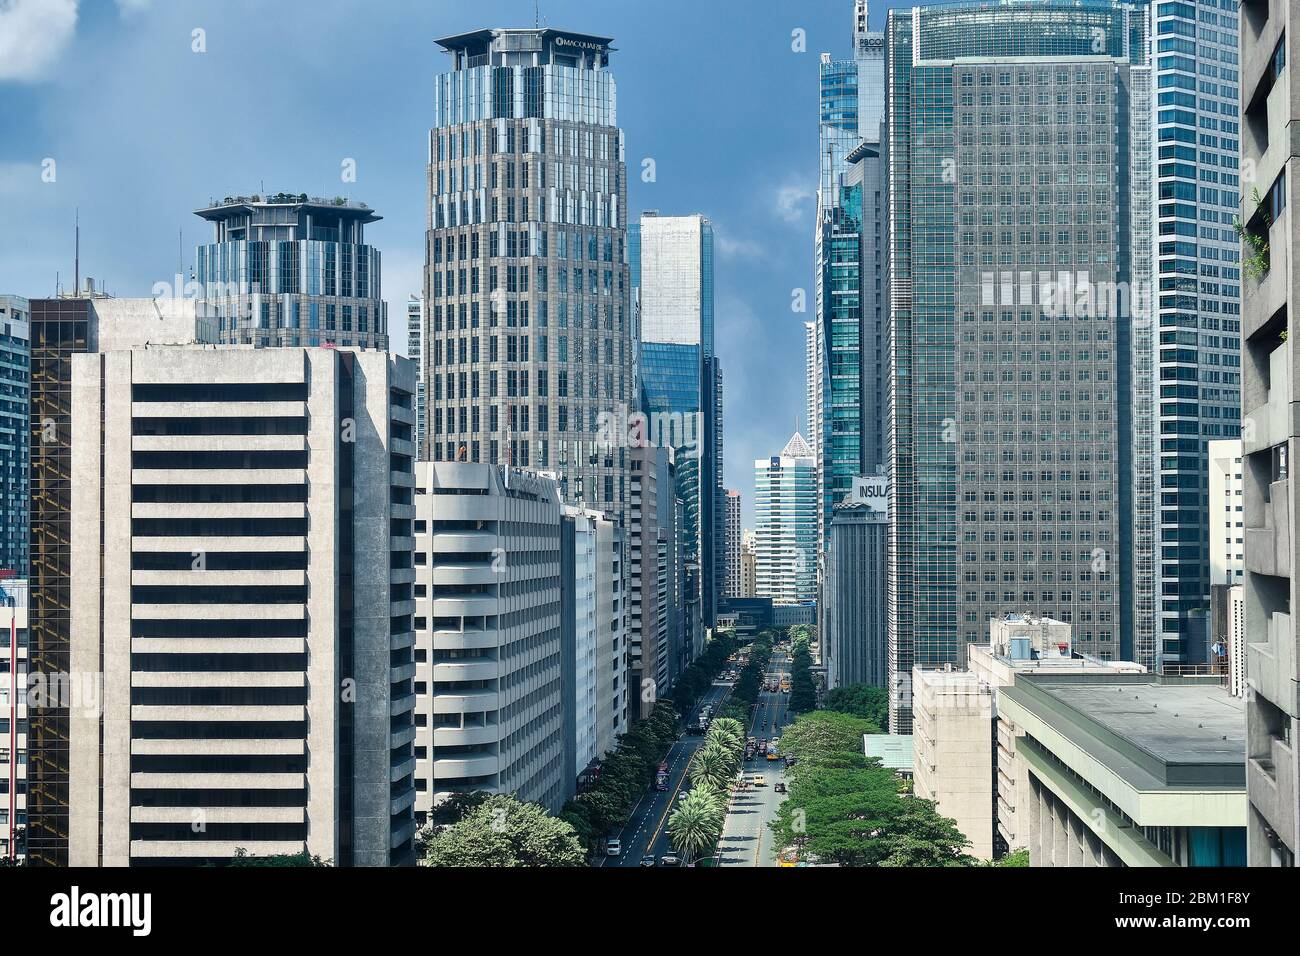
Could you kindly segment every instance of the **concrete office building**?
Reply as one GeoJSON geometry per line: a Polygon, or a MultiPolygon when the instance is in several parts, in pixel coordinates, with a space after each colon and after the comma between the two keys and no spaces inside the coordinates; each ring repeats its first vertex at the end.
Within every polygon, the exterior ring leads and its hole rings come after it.
{"type": "Polygon", "coordinates": [[[1176,0],[1147,6],[1154,49],[1156,156],[1157,283],[1153,298],[1157,321],[1160,392],[1157,406],[1159,451],[1155,473],[1158,480],[1159,587],[1158,630],[1150,644],[1140,634],[1133,659],[1150,666],[1206,663],[1206,613],[1213,577],[1214,530],[1206,521],[1217,505],[1209,485],[1216,441],[1239,437],[1242,399],[1241,336],[1241,243],[1232,225],[1244,192],[1238,170],[1242,149],[1240,105],[1243,87],[1239,64],[1239,3],[1235,0],[1176,0]]]}
{"type": "Polygon", "coordinates": [[[816,463],[808,443],[796,432],[780,454],[755,461],[755,556],[756,596],[770,598],[776,604],[796,604],[815,601],[817,570],[817,494],[816,463]]]}
{"type": "Polygon", "coordinates": [[[74,866],[137,866],[224,863],[242,847],[252,854],[312,853],[344,866],[386,866],[412,863],[414,785],[412,535],[414,468],[414,370],[406,360],[373,351],[153,345],[71,356],[70,674],[102,674],[102,708],[77,699],[69,707],[68,860],[74,866]]]}
{"type": "Polygon", "coordinates": [[[935,802],[938,813],[953,820],[970,844],[965,852],[979,859],[993,859],[995,818],[991,770],[993,764],[991,731],[994,708],[992,689],[970,672],[947,669],[929,670],[918,667],[912,673],[912,736],[914,751],[914,795],[935,802]]]}
{"type": "Polygon", "coordinates": [[[1021,802],[1028,790],[1026,764],[1017,757],[1016,745],[1023,732],[998,706],[1000,689],[1013,685],[1020,675],[1142,674],[1146,668],[1131,662],[1105,661],[1077,653],[1073,648],[1072,625],[1027,614],[1011,613],[990,621],[989,644],[973,644],[968,647],[969,670],[980,685],[992,690],[995,720],[992,785],[994,797],[994,855],[1027,847],[1028,836],[1024,831],[1024,813],[1020,812],[1021,802]]]}
{"type": "Polygon", "coordinates": [[[629,648],[629,678],[631,692],[639,698],[633,713],[636,720],[648,716],[658,698],[668,695],[678,670],[674,663],[681,638],[678,549],[671,535],[678,521],[675,471],[671,449],[645,445],[632,448],[630,466],[631,491],[628,528],[629,648]]]}
{"type": "Polygon", "coordinates": [[[1016,757],[1026,765],[1025,784],[1017,812],[1020,839],[1029,850],[1030,866],[1241,866],[1246,864],[1246,818],[1244,705],[1213,679],[1171,678],[1134,674],[1069,676],[1018,675],[1014,683],[998,692],[998,710],[1017,726],[1016,757]]]}
{"type": "Polygon", "coordinates": [[[1244,586],[1240,585],[1212,584],[1210,602],[1210,639],[1209,660],[1212,672],[1227,676],[1227,685],[1230,693],[1236,697],[1245,697],[1247,690],[1244,586]]]}
{"type": "Polygon", "coordinates": [[[421,449],[425,448],[426,432],[426,390],[423,375],[427,364],[424,348],[425,312],[423,299],[419,295],[411,294],[407,302],[407,357],[416,364],[418,372],[417,385],[417,447],[421,449]]]}
{"type": "Polygon", "coordinates": [[[597,625],[596,722],[596,747],[598,756],[602,757],[615,749],[619,737],[629,729],[630,709],[636,702],[635,691],[629,687],[628,674],[630,655],[628,644],[629,592],[624,563],[625,530],[608,516],[588,513],[593,519],[596,531],[596,621],[597,625]]]}
{"type": "MultiPolygon", "coordinates": [[[[72,497],[72,356],[82,353],[126,349],[149,343],[160,345],[215,342],[217,330],[192,298],[114,299],[94,290],[94,280],[86,278],[84,290],[55,298],[31,300],[30,485],[30,658],[32,671],[53,680],[70,672],[71,501],[72,497]]],[[[69,702],[52,694],[29,707],[28,738],[28,855],[32,865],[68,865],[69,702]]]]}
{"type": "Polygon", "coordinates": [[[987,621],[1011,607],[1026,606],[1075,625],[1075,644],[1092,656],[1119,658],[1132,648],[1138,585],[1134,571],[1141,489],[1134,487],[1143,418],[1132,414],[1135,402],[1153,403],[1150,369],[1137,365],[1134,324],[1148,307],[1117,290],[1142,289],[1150,228],[1150,89],[1143,18],[1128,4],[1104,0],[1011,2],[994,5],[942,4],[889,11],[885,33],[887,200],[887,384],[891,535],[889,554],[891,729],[908,732],[906,681],[913,668],[963,661],[965,645],[979,639],[987,621]],[[936,140],[935,123],[953,132],[936,140]]]}
{"type": "Polygon", "coordinates": [[[565,506],[562,518],[562,625],[564,676],[562,699],[565,710],[565,761],[569,779],[566,783],[573,788],[598,758],[596,701],[598,629],[596,619],[597,570],[597,538],[594,520],[577,507],[565,506]]]}
{"type": "Polygon", "coordinates": [[[474,791],[508,793],[558,812],[577,777],[564,765],[561,540],[561,504],[554,480],[530,472],[479,463],[419,462],[415,503],[415,814],[418,822],[449,795],[474,791]]]}
{"type": "Polygon", "coordinates": [[[726,583],[725,594],[728,598],[741,596],[742,501],[740,492],[728,489],[725,494],[725,541],[726,583]]]}
{"type": "Polygon", "coordinates": [[[854,492],[835,508],[822,588],[820,643],[828,689],[858,682],[885,688],[887,676],[887,629],[885,617],[887,602],[887,558],[888,526],[886,481],[883,476],[854,479],[854,492]]]}
{"type": "Polygon", "coordinates": [[[1242,312],[1243,367],[1242,412],[1245,554],[1244,594],[1248,696],[1247,786],[1251,803],[1248,858],[1251,865],[1294,866],[1300,839],[1300,763],[1297,758],[1300,723],[1300,619],[1296,615],[1296,544],[1300,537],[1290,464],[1299,434],[1294,413],[1297,347],[1289,335],[1289,305],[1300,301],[1297,284],[1297,245],[1287,203],[1288,183],[1300,169],[1292,135],[1300,116],[1300,100],[1291,81],[1290,64],[1297,61],[1296,32],[1300,14],[1294,5],[1250,0],[1241,5],[1242,167],[1255,170],[1255,185],[1242,198],[1240,217],[1246,231],[1242,312]]]}
{"type": "Polygon", "coordinates": [[[626,190],[623,135],[617,124],[615,80],[609,68],[611,38],[538,28],[478,30],[437,41],[449,56],[450,70],[436,77],[428,158],[428,224],[425,278],[429,459],[508,464],[556,473],[563,500],[602,511],[623,523],[627,493],[627,438],[602,432],[602,424],[624,422],[637,403],[633,387],[634,331],[629,302],[626,190]]]}
{"type": "Polygon", "coordinates": [[[22,862],[26,859],[24,835],[27,821],[27,697],[24,679],[28,673],[29,636],[28,631],[28,583],[19,577],[0,575],[0,859],[22,862]]]}
{"type": "Polygon", "coordinates": [[[262,346],[354,346],[388,351],[387,308],[381,294],[381,257],[378,250],[365,242],[364,226],[382,219],[366,204],[342,199],[309,198],[304,194],[283,194],[227,197],[194,213],[214,225],[213,242],[197,247],[194,274],[209,314],[215,318],[221,342],[262,346]]]}
{"type": "Polygon", "coordinates": [[[11,570],[24,579],[28,572],[29,501],[28,474],[30,460],[29,447],[30,332],[28,300],[18,296],[0,295],[0,570],[11,570]]]}

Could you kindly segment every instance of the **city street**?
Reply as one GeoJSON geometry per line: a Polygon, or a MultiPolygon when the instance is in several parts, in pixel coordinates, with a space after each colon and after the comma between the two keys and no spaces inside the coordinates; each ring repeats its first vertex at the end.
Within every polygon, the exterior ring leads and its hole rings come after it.
{"type": "MultiPolygon", "coordinates": [[[[691,760],[704,741],[703,735],[684,734],[670,748],[666,759],[669,766],[668,790],[664,791],[649,789],[635,807],[628,823],[618,835],[622,845],[622,855],[617,858],[608,857],[601,861],[601,866],[638,866],[643,855],[650,854],[659,857],[672,851],[667,828],[667,818],[679,791],[688,783],[687,774],[691,760]]],[[[701,707],[708,705],[718,708],[730,694],[731,684],[715,682],[700,700],[685,722],[689,723],[697,718],[701,707]]]]}
{"type": "MultiPolygon", "coordinates": [[[[774,818],[785,795],[775,792],[775,783],[785,781],[784,761],[767,761],[764,755],[757,755],[744,764],[746,779],[756,773],[764,776],[765,786],[751,787],[732,795],[719,848],[721,866],[776,866],[778,850],[768,823],[774,818]]],[[[748,734],[758,739],[778,737],[788,720],[789,694],[761,691],[748,734]]],[[[784,653],[774,652],[767,672],[770,677],[778,679],[787,672],[784,653]]]]}

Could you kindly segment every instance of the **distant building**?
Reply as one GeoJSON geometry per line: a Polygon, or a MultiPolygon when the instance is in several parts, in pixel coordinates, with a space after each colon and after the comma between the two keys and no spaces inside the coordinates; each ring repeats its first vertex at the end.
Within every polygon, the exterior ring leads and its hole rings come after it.
{"type": "Polygon", "coordinates": [[[1238,439],[1209,441],[1209,478],[1209,506],[1208,529],[1211,585],[1241,585],[1244,581],[1245,551],[1244,508],[1242,464],[1242,442],[1238,439]]]}
{"type": "Polygon", "coordinates": [[[828,689],[857,682],[885,688],[888,673],[886,612],[888,526],[886,481],[883,475],[867,479],[855,478],[851,494],[834,509],[822,590],[820,632],[828,689]]]}
{"type": "Polygon", "coordinates": [[[649,715],[657,699],[667,694],[675,680],[674,647],[680,642],[681,606],[678,597],[680,568],[672,532],[678,520],[675,487],[675,468],[670,448],[643,446],[631,449],[628,544],[630,613],[628,678],[639,703],[632,714],[636,720],[649,715]]]}
{"type": "Polygon", "coordinates": [[[1229,692],[1236,697],[1245,697],[1247,688],[1246,681],[1246,645],[1244,599],[1243,585],[1212,584],[1210,604],[1210,639],[1209,658],[1212,671],[1218,674],[1227,673],[1229,692]]]}
{"type": "Polygon", "coordinates": [[[566,799],[574,774],[564,765],[562,693],[563,673],[561,602],[561,505],[555,481],[530,472],[479,463],[419,462],[415,506],[415,567],[416,819],[421,822],[446,796],[477,790],[512,794],[556,812],[566,799]]]}
{"type": "Polygon", "coordinates": [[[756,596],[772,598],[774,604],[797,604],[816,601],[817,551],[817,493],[816,462],[806,441],[796,432],[779,455],[755,461],[756,569],[756,596]]]}
{"type": "Polygon", "coordinates": [[[1136,674],[1026,675],[999,691],[998,709],[1017,726],[1016,757],[1025,764],[1024,791],[1018,798],[1019,837],[1029,850],[1031,866],[1111,867],[1240,866],[1246,865],[1245,721],[1243,702],[1230,696],[1217,681],[1136,674]]]}
{"type": "Polygon", "coordinates": [[[741,514],[742,510],[741,493],[734,490],[726,490],[725,535],[725,549],[726,584],[725,597],[735,597],[742,596],[742,572],[741,565],[742,539],[741,514]]]}
{"type": "Polygon", "coordinates": [[[561,554],[562,629],[564,674],[562,701],[565,711],[565,738],[566,789],[572,790],[578,781],[597,759],[597,707],[596,702],[598,629],[596,620],[597,568],[597,536],[594,520],[577,508],[566,505],[562,519],[561,554]]]}
{"type": "Polygon", "coordinates": [[[30,344],[29,301],[23,297],[0,294],[0,570],[11,570],[24,579],[28,572],[29,522],[28,474],[30,463],[28,423],[30,376],[30,344]]]}
{"type": "Polygon", "coordinates": [[[381,256],[379,250],[365,241],[364,227],[381,219],[367,204],[341,199],[309,198],[306,194],[283,194],[228,197],[194,213],[214,225],[213,242],[197,247],[194,276],[209,314],[215,318],[220,342],[261,346],[351,346],[388,351],[387,308],[381,293],[381,256]]]}
{"type": "Polygon", "coordinates": [[[417,382],[417,447],[423,456],[427,437],[426,426],[426,391],[424,379],[424,370],[426,365],[424,353],[424,330],[425,318],[424,301],[422,296],[413,294],[408,297],[407,306],[407,358],[416,363],[419,370],[417,382]]]}
{"type": "MultiPolygon", "coordinates": [[[[375,351],[219,346],[151,345],[71,355],[69,637],[67,658],[68,852],[71,866],[223,865],[242,848],[255,855],[311,853],[345,867],[412,864],[415,802],[412,524],[414,472],[414,369],[406,359],[375,351]],[[98,688],[84,686],[85,675],[103,675],[98,688]]],[[[107,314],[130,300],[105,300],[93,306],[107,314]]]]}

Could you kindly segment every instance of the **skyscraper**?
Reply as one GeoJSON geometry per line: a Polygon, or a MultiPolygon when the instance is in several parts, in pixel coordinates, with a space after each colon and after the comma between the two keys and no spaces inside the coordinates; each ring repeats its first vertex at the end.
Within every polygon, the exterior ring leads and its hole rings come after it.
{"type": "Polygon", "coordinates": [[[741,597],[741,570],[740,563],[742,528],[741,523],[742,515],[740,491],[727,490],[726,495],[725,533],[726,577],[726,589],[725,593],[727,597],[741,597]]]}
{"type": "Polygon", "coordinates": [[[582,502],[623,521],[627,495],[627,436],[600,434],[608,422],[625,422],[636,401],[632,391],[633,338],[627,269],[625,144],[617,124],[615,82],[609,68],[611,38],[541,28],[481,30],[440,39],[452,67],[436,79],[428,158],[428,229],[425,278],[428,427],[428,459],[512,464],[555,472],[565,501],[582,502]]]}
{"type": "Polygon", "coordinates": [[[889,587],[891,728],[906,732],[911,667],[958,662],[992,617],[1018,607],[1073,624],[1076,644],[1084,653],[1118,658],[1132,647],[1135,449],[1142,425],[1133,403],[1155,404],[1135,364],[1135,324],[1147,259],[1150,185],[1134,172],[1148,165],[1151,150],[1144,18],[1131,6],[1109,0],[1014,0],[995,6],[949,4],[890,11],[885,39],[888,238],[888,450],[892,521],[889,587]]]}
{"type": "Polygon", "coordinates": [[[817,335],[815,322],[805,322],[805,376],[806,404],[804,428],[809,436],[809,445],[816,451],[816,433],[818,386],[817,335]]]}
{"type": "MultiPolygon", "coordinates": [[[[56,298],[30,300],[32,383],[30,400],[31,472],[29,627],[29,669],[47,681],[60,681],[71,672],[71,555],[73,478],[72,366],[74,355],[144,345],[210,343],[216,341],[216,326],[204,318],[194,299],[113,299],[95,292],[87,279],[87,290],[56,298]]],[[[28,861],[34,865],[56,866],[68,864],[69,814],[69,700],[56,694],[30,701],[28,723],[28,861]]]]}
{"type": "Polygon", "coordinates": [[[273,195],[228,197],[194,213],[214,225],[214,241],[197,247],[194,279],[200,284],[208,313],[216,320],[220,342],[264,346],[356,346],[387,351],[388,345],[386,304],[381,296],[381,254],[365,241],[364,227],[381,219],[369,206],[340,197],[329,199],[282,193],[273,195]]]}
{"type": "Polygon", "coordinates": [[[1290,69],[1300,55],[1296,41],[1300,12],[1294,4],[1249,3],[1241,5],[1242,165],[1256,176],[1249,196],[1243,196],[1239,218],[1243,225],[1243,430],[1242,434],[1245,543],[1244,601],[1247,693],[1246,781],[1249,804],[1247,851],[1249,866],[1295,866],[1300,842],[1300,746],[1300,685],[1297,680],[1300,639],[1297,617],[1295,546],[1300,534],[1290,462],[1300,436],[1294,413],[1297,375],[1296,345],[1289,339],[1290,309],[1300,298],[1295,286],[1298,258],[1287,200],[1288,182],[1300,175],[1291,133],[1300,123],[1300,100],[1290,82],[1290,69]]]}
{"type": "Polygon", "coordinates": [[[775,604],[805,603],[816,600],[817,542],[817,490],[815,464],[811,449],[801,435],[795,433],[779,455],[755,460],[755,555],[756,597],[770,597],[775,604]]]}
{"type": "Polygon", "coordinates": [[[679,495],[686,503],[686,559],[700,565],[701,609],[707,627],[716,618],[716,600],[724,586],[724,522],[721,480],[721,370],[714,348],[713,225],[703,215],[664,216],[648,211],[631,228],[631,281],[636,297],[640,335],[638,366],[642,412],[647,416],[648,440],[674,448],[679,495]]]}
{"type": "Polygon", "coordinates": [[[1157,301],[1160,393],[1159,408],[1159,633],[1147,644],[1140,643],[1134,659],[1152,668],[1164,663],[1203,663],[1211,579],[1207,443],[1238,436],[1241,405],[1241,285],[1239,241],[1232,224],[1241,196],[1238,160],[1242,145],[1239,131],[1238,4],[1233,0],[1151,4],[1152,32],[1155,49],[1158,212],[1157,301]]]}
{"type": "Polygon", "coordinates": [[[242,848],[255,855],[312,853],[345,867],[411,864],[414,828],[412,565],[414,369],[405,359],[377,351],[152,345],[72,356],[71,444],[68,840],[71,866],[224,864],[242,848]],[[84,685],[91,676],[103,679],[98,693],[84,685]]]}
{"type": "Polygon", "coordinates": [[[28,299],[17,296],[0,295],[0,570],[13,570],[21,579],[26,577],[28,565],[29,504],[28,473],[30,459],[29,450],[30,328],[28,299]]]}
{"type": "Polygon", "coordinates": [[[850,492],[853,476],[875,471],[883,462],[880,331],[883,297],[881,244],[883,215],[880,141],[884,82],[883,34],[869,31],[867,0],[854,0],[853,59],[838,61],[823,53],[820,68],[820,178],[815,239],[815,325],[813,333],[811,438],[810,445],[816,454],[820,505],[818,518],[819,546],[825,551],[833,506],[850,492]]]}

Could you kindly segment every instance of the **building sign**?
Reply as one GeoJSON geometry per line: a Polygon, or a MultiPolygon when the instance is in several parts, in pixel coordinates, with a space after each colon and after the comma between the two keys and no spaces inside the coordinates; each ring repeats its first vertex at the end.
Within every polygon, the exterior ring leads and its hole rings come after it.
{"type": "Polygon", "coordinates": [[[870,510],[887,514],[887,505],[888,493],[887,478],[882,475],[871,475],[873,476],[853,477],[851,491],[849,497],[850,502],[865,504],[870,510]]]}
{"type": "Polygon", "coordinates": [[[604,53],[608,45],[602,42],[579,40],[561,36],[556,38],[554,42],[557,47],[570,47],[604,53]]]}

